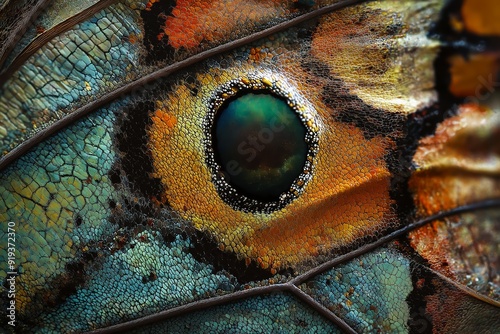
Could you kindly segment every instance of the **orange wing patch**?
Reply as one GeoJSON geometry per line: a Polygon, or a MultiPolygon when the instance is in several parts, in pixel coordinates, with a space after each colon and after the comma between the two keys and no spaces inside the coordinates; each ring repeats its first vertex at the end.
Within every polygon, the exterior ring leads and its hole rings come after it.
{"type": "Polygon", "coordinates": [[[177,48],[183,47],[188,49],[199,46],[202,41],[212,42],[220,40],[225,40],[228,35],[237,32],[240,26],[245,22],[262,21],[289,14],[289,3],[292,1],[279,1],[217,0],[211,1],[189,0],[178,0],[176,6],[172,11],[172,16],[167,16],[163,33],[168,36],[168,42],[172,47],[177,48]]]}
{"type": "Polygon", "coordinates": [[[448,60],[450,67],[451,80],[449,88],[452,94],[458,97],[475,97],[480,98],[490,94],[494,91],[496,83],[496,78],[500,72],[500,52],[491,52],[489,53],[473,54],[466,58],[459,54],[451,56],[448,60]]]}
{"type": "Polygon", "coordinates": [[[412,177],[409,184],[416,197],[416,201],[419,212],[423,216],[432,214],[474,201],[500,196],[500,182],[498,178],[500,171],[500,150],[498,146],[500,139],[500,116],[488,108],[472,104],[461,106],[459,115],[446,120],[437,128],[435,135],[421,140],[419,147],[414,157],[414,161],[419,167],[412,177]]]}
{"type": "MultiPolygon", "coordinates": [[[[436,128],[435,135],[422,139],[413,160],[418,165],[418,169],[410,179],[409,186],[414,195],[418,216],[424,217],[462,205],[490,198],[498,198],[500,194],[500,146],[500,115],[489,108],[472,104],[462,105],[457,116],[447,119],[436,128]]],[[[495,225],[489,223],[492,213],[488,219],[478,214],[472,217],[452,217],[415,230],[409,234],[410,243],[422,256],[428,260],[432,268],[453,279],[461,280],[465,284],[474,284],[474,275],[488,272],[481,266],[484,258],[490,258],[491,263],[497,263],[496,256],[498,243],[493,239],[486,236],[498,234],[492,230],[495,225]],[[469,270],[469,266],[478,266],[475,270],[469,270]]]]}
{"type": "Polygon", "coordinates": [[[461,14],[466,30],[471,33],[482,36],[487,36],[500,35],[500,7],[497,0],[464,0],[461,10],[461,14]]]}

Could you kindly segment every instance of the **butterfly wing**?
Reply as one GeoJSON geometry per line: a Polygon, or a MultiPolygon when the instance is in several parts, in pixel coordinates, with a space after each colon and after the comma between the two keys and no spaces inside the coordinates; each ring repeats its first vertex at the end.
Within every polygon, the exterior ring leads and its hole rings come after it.
{"type": "MultiPolygon", "coordinates": [[[[104,328],[145,332],[314,332],[400,332],[409,331],[468,332],[472,329],[491,330],[498,327],[497,208],[433,221],[408,233],[411,222],[461,206],[498,197],[496,78],[498,74],[498,33],[492,12],[472,8],[469,2],[418,1],[353,3],[341,0],[327,4],[304,1],[276,2],[237,2],[154,1],[106,5],[101,12],[91,2],[81,7],[49,7],[5,61],[0,98],[2,147],[2,239],[15,238],[0,254],[10,267],[2,268],[4,319],[14,314],[15,328],[8,322],[4,329],[49,332],[84,332],[104,328]],[[306,171],[312,175],[294,182],[288,202],[241,204],[240,196],[222,191],[207,159],[210,118],[214,103],[233,91],[259,90],[285,96],[320,140],[306,171]],[[491,75],[490,85],[475,91],[491,75]]],[[[483,8],[495,7],[487,0],[483,8]]]]}

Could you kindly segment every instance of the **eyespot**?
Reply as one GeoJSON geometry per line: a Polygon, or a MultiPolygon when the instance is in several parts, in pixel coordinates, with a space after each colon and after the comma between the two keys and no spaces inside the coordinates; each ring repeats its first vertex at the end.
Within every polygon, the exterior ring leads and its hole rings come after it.
{"type": "MultiPolygon", "coordinates": [[[[394,222],[389,191],[391,175],[385,160],[388,150],[393,144],[391,139],[380,135],[367,138],[362,129],[333,117],[336,112],[334,104],[324,98],[325,87],[319,86],[307,71],[302,71],[299,65],[293,67],[294,71],[279,73],[272,68],[256,70],[251,64],[228,69],[211,66],[195,77],[189,77],[175,85],[164,95],[160,92],[154,95],[156,99],[155,110],[150,113],[151,124],[148,128],[148,147],[152,157],[153,171],[150,176],[160,180],[163,190],[158,200],[164,202],[197,230],[213,239],[221,251],[230,252],[249,263],[253,261],[262,268],[282,269],[307,261],[316,261],[319,254],[351,244],[360,238],[371,235],[381,226],[391,226],[394,222]],[[263,198],[251,193],[245,188],[235,186],[232,180],[224,177],[214,138],[220,115],[229,103],[250,94],[267,96],[284,101],[305,132],[304,138],[307,150],[302,172],[278,198],[263,198]]],[[[346,98],[342,96],[334,100],[340,102],[346,98]]]]}
{"type": "Polygon", "coordinates": [[[255,76],[232,80],[224,85],[213,95],[208,104],[209,108],[204,124],[206,161],[212,173],[212,178],[220,197],[228,204],[238,210],[257,212],[269,212],[282,208],[300,195],[312,176],[313,159],[318,149],[318,127],[312,116],[313,112],[291,87],[282,87],[284,83],[264,77],[255,76]]]}

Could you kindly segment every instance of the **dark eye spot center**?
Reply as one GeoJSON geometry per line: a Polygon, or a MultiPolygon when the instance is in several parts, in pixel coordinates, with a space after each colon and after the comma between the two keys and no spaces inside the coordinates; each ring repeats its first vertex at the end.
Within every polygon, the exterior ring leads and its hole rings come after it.
{"type": "Polygon", "coordinates": [[[208,109],[203,125],[205,132],[205,156],[206,162],[211,171],[211,179],[220,198],[234,209],[249,212],[270,213],[285,207],[302,194],[314,172],[314,160],[318,152],[320,128],[314,108],[284,78],[278,78],[272,74],[268,76],[252,73],[247,76],[232,80],[220,86],[206,103],[208,109]]]}
{"type": "Polygon", "coordinates": [[[284,192],[288,190],[293,182],[302,172],[307,155],[308,147],[305,141],[306,128],[294,110],[288,106],[287,102],[280,98],[267,92],[243,94],[227,101],[220,108],[214,124],[214,139],[215,157],[229,183],[244,194],[252,198],[260,200],[276,200],[284,192]]]}

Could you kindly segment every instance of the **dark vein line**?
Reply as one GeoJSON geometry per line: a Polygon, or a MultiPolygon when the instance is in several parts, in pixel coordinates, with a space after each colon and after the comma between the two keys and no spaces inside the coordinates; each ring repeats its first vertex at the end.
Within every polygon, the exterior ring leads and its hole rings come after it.
{"type": "Polygon", "coordinates": [[[244,299],[269,293],[284,292],[289,292],[314,309],[318,313],[336,325],[345,332],[351,334],[358,334],[351,327],[335,314],[319,303],[310,296],[295,286],[289,283],[253,288],[246,290],[194,302],[130,321],[123,323],[95,330],[88,333],[97,334],[104,334],[119,333],[125,330],[129,331],[137,328],[163,321],[173,317],[196,311],[203,310],[207,308],[231,303],[241,299],[244,299]]]}
{"type": "Polygon", "coordinates": [[[416,222],[407,225],[383,237],[372,243],[363,246],[353,251],[326,262],[298,276],[290,282],[295,285],[297,285],[338,265],[349,261],[357,257],[365,254],[385,244],[406,234],[415,229],[423,226],[433,221],[460,214],[475,211],[482,209],[495,208],[500,208],[500,198],[496,198],[482,201],[457,207],[453,209],[435,214],[416,222]]]}
{"type": "Polygon", "coordinates": [[[322,315],[340,328],[344,332],[350,334],[357,334],[357,332],[339,317],[337,315],[321,304],[312,297],[294,285],[290,284],[289,287],[290,287],[289,291],[291,292],[301,300],[313,308],[318,313],[322,315]]]}
{"type": "MultiPolygon", "coordinates": [[[[1,74],[0,72],[0,87],[4,85],[7,80],[24,64],[24,62],[42,47],[58,35],[69,30],[77,24],[82,22],[107,7],[119,1],[120,0],[103,0],[85,9],[71,17],[70,17],[39,35],[30,42],[25,48],[1,74]]],[[[2,63],[0,63],[1,68],[2,63]]]]}
{"type": "Polygon", "coordinates": [[[346,0],[335,4],[326,6],[316,10],[281,23],[274,26],[241,38],[199,53],[181,61],[168,65],[161,69],[144,76],[100,97],[94,101],[79,108],[70,114],[58,120],[46,128],[38,132],[9,152],[0,159],[0,171],[22,155],[39,142],[43,140],[89,113],[111,102],[120,96],[128,94],[138,87],[146,85],[160,78],[166,77],[171,74],[208,58],[231,50],[281,31],[292,27],[303,22],[342,8],[368,1],[366,0],[346,0]]]}
{"type": "Polygon", "coordinates": [[[0,13],[7,5],[11,5],[9,4],[14,0],[4,0],[4,1],[2,4],[0,1],[0,13]]]}
{"type": "Polygon", "coordinates": [[[207,299],[194,302],[170,309],[137,319],[123,323],[95,330],[88,333],[99,334],[119,333],[125,330],[130,330],[147,325],[159,322],[183,314],[200,310],[211,307],[230,303],[242,299],[269,293],[274,293],[289,290],[289,283],[284,284],[278,284],[269,286],[253,288],[207,299]]]}
{"type": "MultiPolygon", "coordinates": [[[[301,290],[298,286],[307,280],[332,268],[337,265],[344,263],[375,249],[392,240],[402,236],[415,229],[423,226],[433,221],[456,215],[484,209],[496,208],[500,208],[500,198],[487,200],[461,206],[448,211],[442,212],[428,217],[414,223],[408,225],[374,242],[349,253],[327,262],[302,274],[286,283],[267,286],[257,287],[242,291],[198,301],[127,322],[89,332],[93,334],[115,333],[136,328],[190,312],[204,309],[213,306],[226,304],[244,298],[270,293],[287,291],[292,293],[342,329],[348,333],[357,333],[340,318],[322,305],[312,297],[301,290]]],[[[445,277],[442,277],[447,280],[453,282],[445,277]]],[[[453,284],[459,288],[459,285],[453,284]]],[[[486,302],[489,301],[481,299],[486,302]]]]}
{"type": "Polygon", "coordinates": [[[418,266],[424,270],[428,271],[437,276],[444,281],[448,283],[466,294],[470,297],[493,306],[500,308],[500,302],[495,300],[476,291],[464,285],[459,283],[437,271],[429,267],[423,265],[414,261],[412,261],[414,265],[418,266]]]}
{"type": "Polygon", "coordinates": [[[50,1],[46,0],[42,0],[35,5],[31,9],[31,13],[25,17],[19,25],[18,23],[18,29],[11,32],[9,37],[5,42],[6,47],[4,48],[3,53],[0,54],[0,69],[10,53],[14,48],[17,43],[22,37],[28,28],[30,22],[34,22],[39,15],[43,11],[50,1]]]}

